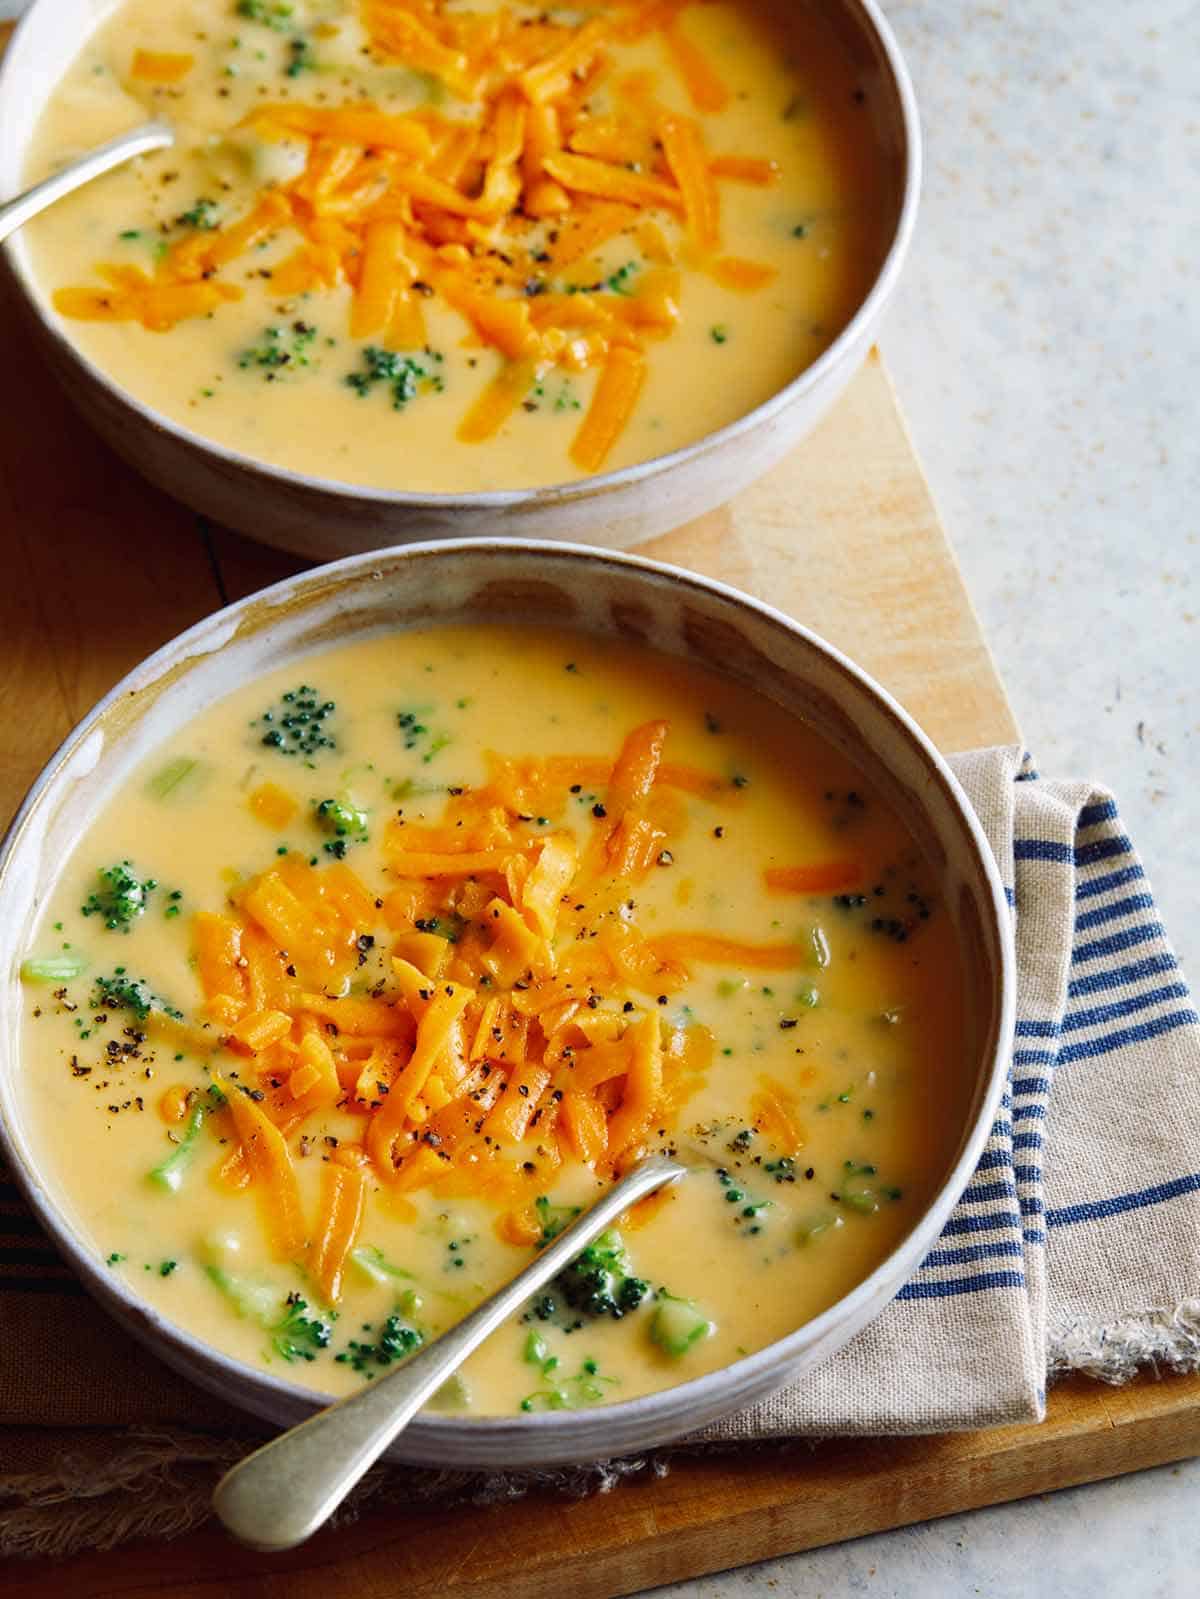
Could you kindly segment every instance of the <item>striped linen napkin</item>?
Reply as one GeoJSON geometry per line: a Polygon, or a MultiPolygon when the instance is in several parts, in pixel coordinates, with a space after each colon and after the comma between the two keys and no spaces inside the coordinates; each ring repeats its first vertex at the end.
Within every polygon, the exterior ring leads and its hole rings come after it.
{"type": "Polygon", "coordinates": [[[936,1432],[1043,1418],[1047,1380],[1074,1370],[1119,1383],[1145,1364],[1178,1371],[1200,1368],[1200,1021],[1157,915],[1148,882],[1110,794],[1087,783],[1043,781],[1018,747],[967,753],[951,760],[994,849],[1014,917],[1018,976],[1017,1025],[1009,1087],[979,1166],[934,1250],[880,1318],[817,1370],[770,1399],[705,1431],[703,1439],[936,1432]]]}
{"type": "MultiPolygon", "coordinates": [[[[1144,1365],[1179,1370],[1200,1368],[1200,1024],[1156,913],[1148,884],[1110,796],[1085,783],[1043,782],[1017,747],[968,753],[951,761],[996,851],[1015,920],[1019,1015],[1009,1088],[980,1164],[936,1247],[886,1311],[837,1355],[779,1394],[686,1440],[699,1445],[812,1435],[938,1432],[1042,1418],[1048,1380],[1072,1370],[1119,1382],[1144,1365]]],[[[95,1495],[111,1483],[107,1540],[179,1529],[206,1514],[206,1489],[181,1489],[162,1468],[201,1461],[213,1472],[242,1447],[232,1439],[247,1423],[134,1348],[80,1292],[8,1185],[0,1182],[0,1299],[6,1336],[0,1340],[0,1550],[65,1549],[101,1540],[95,1495]],[[111,1428],[100,1469],[94,1456],[56,1466],[53,1445],[88,1427],[111,1428]],[[64,1500],[91,1494],[91,1519],[74,1530],[64,1500]],[[52,1364],[27,1360],[34,1344],[56,1350],[52,1364]],[[130,1424],[153,1425],[153,1440],[127,1432],[130,1424]],[[220,1435],[206,1443],[179,1425],[220,1435]]],[[[590,1472],[539,1473],[539,1483],[606,1486],[637,1463],[605,1462],[590,1472]]],[[[529,1479],[484,1480],[456,1474],[444,1489],[478,1498],[519,1492],[529,1479]]],[[[426,1474],[395,1471],[407,1495],[427,1492],[426,1474]]]]}

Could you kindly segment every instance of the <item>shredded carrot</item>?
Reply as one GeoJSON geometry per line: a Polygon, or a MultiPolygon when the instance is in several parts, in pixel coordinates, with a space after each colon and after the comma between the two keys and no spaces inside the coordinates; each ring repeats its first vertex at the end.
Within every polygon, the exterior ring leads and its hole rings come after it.
{"type": "Polygon", "coordinates": [[[498,1236],[504,1240],[517,1246],[532,1246],[538,1243],[542,1235],[542,1225],[533,1206],[526,1206],[516,1210],[508,1211],[498,1218],[495,1227],[498,1236]]]}
{"type": "Polygon", "coordinates": [[[212,1174],[212,1179],[217,1186],[232,1191],[240,1191],[251,1183],[251,1174],[242,1149],[239,1145],[220,1161],[212,1174]]]}
{"type": "Polygon", "coordinates": [[[763,873],[766,886],[776,892],[821,894],[836,893],[856,886],[864,877],[861,863],[850,861],[834,861],[787,867],[767,867],[763,873]]]}

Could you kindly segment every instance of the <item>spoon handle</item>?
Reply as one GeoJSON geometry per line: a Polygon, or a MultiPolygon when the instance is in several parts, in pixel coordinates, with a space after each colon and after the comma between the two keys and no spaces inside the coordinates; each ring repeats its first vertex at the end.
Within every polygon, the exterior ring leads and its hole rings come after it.
{"type": "Polygon", "coordinates": [[[0,206],[0,243],[30,219],[55,202],[98,176],[138,155],[174,144],[175,134],[167,123],[149,122],[129,131],[90,152],[33,187],[0,206]]]}
{"type": "Polygon", "coordinates": [[[293,1548],[314,1533],[429,1398],[500,1324],[518,1311],[531,1294],[557,1274],[633,1202],[685,1174],[686,1168],[662,1155],[646,1157],[552,1241],[520,1273],[448,1331],[388,1374],[261,1447],[226,1473],[213,1492],[214,1513],[236,1539],[255,1550],[273,1552],[293,1548]]]}

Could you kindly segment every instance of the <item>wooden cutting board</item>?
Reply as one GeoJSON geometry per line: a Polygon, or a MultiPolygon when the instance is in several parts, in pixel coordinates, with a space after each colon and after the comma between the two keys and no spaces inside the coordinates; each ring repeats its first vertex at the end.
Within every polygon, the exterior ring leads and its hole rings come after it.
{"type": "MultiPolygon", "coordinates": [[[[709,1571],[1200,1453],[1199,1378],[1140,1383],[1116,1392],[1076,1383],[1056,1391],[1044,1426],[934,1438],[766,1447],[675,1461],[668,1476],[629,1480],[610,1495],[578,1501],[536,1496],[508,1506],[411,1513],[389,1508],[315,1539],[296,1555],[266,1558],[235,1550],[215,1530],[62,1563],[9,1569],[4,1584],[9,1598],[140,1594],[176,1598],[236,1592],[240,1599],[327,1599],[332,1591],[365,1599],[486,1594],[491,1599],[606,1599],[709,1571]]],[[[0,821],[14,809],[30,779],[71,724],[138,658],[214,607],[296,570],[301,563],[211,527],[141,482],[92,438],[42,372],[8,312],[0,322],[0,372],[7,374],[11,424],[0,432],[0,537],[5,558],[0,600],[0,821]]],[[[647,553],[717,576],[769,599],[847,650],[890,688],[945,750],[1016,739],[1016,727],[879,362],[873,356],[830,418],[788,461],[732,505],[647,546],[647,553]]],[[[61,1435],[0,1428],[0,1460],[45,1453],[61,1435]]]]}

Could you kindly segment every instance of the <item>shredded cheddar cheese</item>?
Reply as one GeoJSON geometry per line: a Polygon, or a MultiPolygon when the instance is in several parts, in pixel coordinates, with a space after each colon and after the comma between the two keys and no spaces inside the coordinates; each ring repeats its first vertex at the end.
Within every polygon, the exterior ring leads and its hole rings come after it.
{"type": "MultiPolygon", "coordinates": [[[[772,161],[708,151],[703,120],[730,102],[718,68],[689,37],[681,3],[641,5],[619,0],[593,6],[581,21],[521,18],[506,10],[466,14],[443,0],[362,0],[359,13],[375,63],[396,63],[436,78],[450,100],[396,115],[366,104],[334,106],[290,100],[260,105],[245,119],[244,130],[266,143],[301,140],[307,155],[300,175],[264,189],[248,214],[180,240],[162,253],[152,274],[128,265],[98,265],[102,286],[62,287],[53,298],[62,316],[91,321],[133,321],[163,333],[185,319],[210,316],[244,291],[222,274],[277,234],[295,236],[295,249],[271,274],[275,291],[288,297],[350,289],[349,333],[356,339],[378,338],[388,350],[421,350],[426,332],[415,284],[438,295],[464,318],[468,341],[496,350],[507,365],[461,419],[457,438],[474,444],[495,436],[530,387],[554,367],[599,375],[569,454],[581,471],[599,472],[640,401],[648,342],[670,338],[682,314],[678,275],[660,220],[683,221],[691,260],[728,287],[752,293],[772,281],[773,269],[717,254],[721,244],[720,180],[766,186],[776,173],[772,161]],[[624,111],[620,118],[592,113],[587,96],[598,84],[614,78],[621,42],[658,31],[695,116],[667,114],[638,74],[614,83],[624,111]],[[633,232],[652,266],[628,291],[604,282],[595,257],[600,245],[619,232],[633,232]]],[[[130,79],[154,85],[177,85],[192,69],[192,57],[136,51],[130,79]]]]}
{"type": "MultiPolygon", "coordinates": [[[[589,758],[491,759],[491,780],[477,789],[453,791],[436,826],[391,820],[383,844],[391,884],[378,896],[343,862],[318,867],[288,855],[237,891],[229,912],[194,917],[192,946],[207,1011],[240,1067],[220,1080],[241,1154],[223,1163],[219,1181],[253,1186],[282,1259],[298,1236],[294,1177],[286,1139],[313,1111],[338,1106],[362,1119],[361,1141],[340,1147],[338,1161],[355,1172],[330,1178],[323,1192],[323,1219],[311,1247],[312,1269],[331,1299],[358,1225],[364,1172],[395,1194],[419,1188],[489,1197],[510,1233],[533,1196],[524,1161],[535,1149],[540,1176],[571,1157],[609,1177],[636,1156],[673,1116],[711,1056],[711,1038],[704,1028],[665,1026],[653,998],[679,991],[697,963],[738,961],[747,969],[779,969],[798,963],[797,946],[751,945],[716,936],[669,933],[650,940],[637,927],[631,888],[654,868],[680,815],[676,789],[731,807],[740,799],[735,784],[663,760],[668,725],[660,720],[633,729],[614,762],[589,758]],[[391,980],[368,995],[343,992],[362,944],[390,932],[391,980]],[[585,782],[603,791],[585,841],[542,824],[585,782]]],[[[778,883],[791,889],[800,869],[778,883]]]]}

